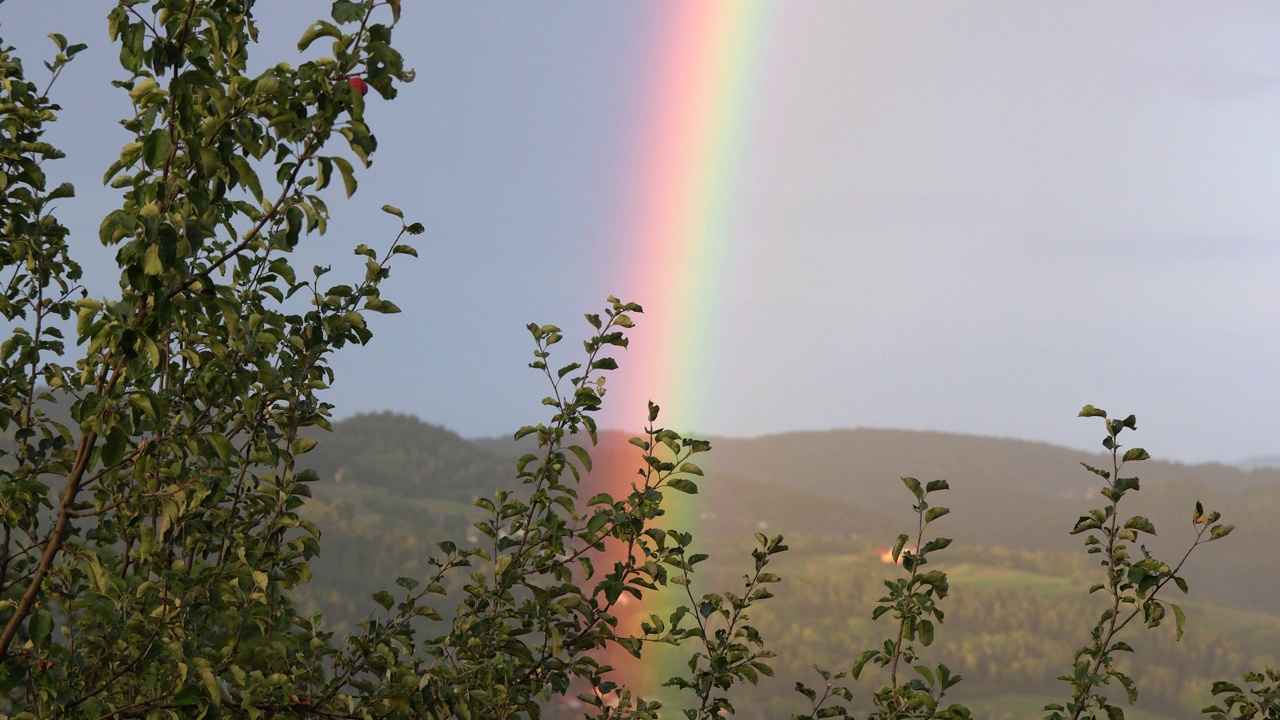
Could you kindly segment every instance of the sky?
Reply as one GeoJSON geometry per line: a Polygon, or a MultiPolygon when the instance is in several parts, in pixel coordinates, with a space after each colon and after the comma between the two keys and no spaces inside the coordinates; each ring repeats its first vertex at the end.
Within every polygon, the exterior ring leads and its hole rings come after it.
{"type": "MultiPolygon", "coordinates": [[[[331,196],[330,233],[309,241],[296,265],[327,264],[360,276],[355,244],[387,245],[399,225],[376,209],[388,202],[425,225],[420,259],[396,264],[383,293],[405,312],[375,319],[373,343],[341,352],[329,396],[338,417],[383,409],[409,413],[472,437],[502,435],[545,418],[546,381],[526,367],[533,349],[525,324],[558,324],[569,338],[552,362],[576,361],[586,312],[600,312],[611,294],[647,307],[610,383],[602,425],[639,432],[648,397],[662,405],[664,423],[701,434],[739,436],[853,427],[921,429],[1027,439],[1096,449],[1102,428],[1075,416],[1086,402],[1140,419],[1136,441],[1164,460],[1230,462],[1280,451],[1280,8],[1266,2],[896,2],[427,2],[407,1],[394,39],[418,77],[391,103],[370,96],[368,116],[380,146],[354,200],[331,196]]],[[[128,112],[99,0],[9,0],[0,6],[0,37],[19,48],[33,76],[50,52],[49,31],[90,45],[53,88],[64,114],[49,139],[69,153],[49,174],[75,183],[79,197],[61,208],[93,295],[110,294],[118,276],[95,231],[119,194],[100,183],[126,136],[112,121],[128,112]]],[[[254,63],[299,62],[295,41],[329,2],[258,2],[263,34],[254,63]]]]}

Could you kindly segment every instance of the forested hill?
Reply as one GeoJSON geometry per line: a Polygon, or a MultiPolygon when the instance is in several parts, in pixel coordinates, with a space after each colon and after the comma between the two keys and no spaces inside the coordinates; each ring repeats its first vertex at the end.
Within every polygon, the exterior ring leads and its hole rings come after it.
{"type": "MultiPolygon", "coordinates": [[[[783,533],[792,549],[778,561],[779,597],[757,612],[761,631],[779,654],[778,681],[750,693],[768,718],[796,711],[788,689],[797,680],[812,681],[811,661],[839,668],[853,650],[876,642],[882,629],[869,620],[872,604],[883,592],[882,579],[896,570],[880,561],[880,553],[899,533],[914,530],[911,499],[898,478],[949,479],[952,490],[935,499],[954,511],[936,524],[937,531],[956,540],[937,564],[952,574],[954,596],[937,651],[967,678],[962,695],[981,699],[984,718],[1015,718],[1062,688],[1058,680],[1096,613],[1087,590],[1097,566],[1070,530],[1079,515],[1102,504],[1099,479],[1079,467],[1081,461],[1102,467],[1102,456],[1046,444],[936,433],[863,429],[789,434],[747,439],[712,438],[713,451],[699,459],[706,472],[694,497],[674,493],[672,517],[695,534],[695,548],[714,557],[700,573],[699,592],[735,587],[750,560],[745,551],[754,532],[783,533]],[[1004,696],[1014,685],[1024,694],[1004,696]]],[[[396,576],[423,577],[436,541],[479,542],[472,524],[482,517],[472,499],[514,484],[516,457],[535,448],[506,438],[470,440],[415,418],[385,413],[340,421],[303,460],[320,474],[307,513],[323,531],[314,582],[295,593],[304,608],[323,608],[335,627],[348,626],[370,608],[369,592],[391,586],[396,576]]],[[[1125,500],[1124,511],[1149,517],[1160,531],[1150,549],[1167,557],[1179,557],[1192,537],[1190,517],[1196,499],[1223,512],[1224,520],[1240,527],[1226,540],[1201,549],[1187,566],[1192,597],[1182,601],[1190,617],[1188,635],[1177,644],[1162,631],[1141,642],[1136,677],[1151,718],[1195,717],[1208,698],[1200,689],[1251,664],[1280,664],[1280,522],[1280,470],[1245,471],[1223,465],[1188,466],[1154,460],[1130,465],[1124,473],[1142,477],[1142,491],[1125,500]]],[[[604,476],[635,478],[640,452],[620,433],[602,433],[591,483],[604,476]]]]}
{"type": "MultiPolygon", "coordinates": [[[[752,476],[787,488],[796,488],[888,512],[900,507],[901,495],[896,478],[947,479],[954,491],[948,499],[966,536],[982,542],[1000,541],[1044,548],[1076,547],[1076,542],[1063,534],[1046,534],[1046,528],[1068,527],[1076,516],[1096,504],[1102,480],[1084,469],[1081,462],[1110,471],[1109,457],[1043,443],[932,432],[860,429],[822,432],[794,433],[749,439],[717,439],[705,465],[710,471],[752,476]]],[[[1138,497],[1152,519],[1184,520],[1191,509],[1181,498],[1197,498],[1214,507],[1245,509],[1260,497],[1274,496],[1280,485],[1280,470],[1271,467],[1247,471],[1221,464],[1186,465],[1154,459],[1126,466],[1121,475],[1139,475],[1146,491],[1138,497]]]]}
{"type": "Polygon", "coordinates": [[[316,469],[323,478],[343,482],[350,481],[408,497],[427,497],[466,502],[478,495],[487,496],[513,476],[512,464],[508,459],[463,439],[453,432],[406,415],[381,413],[356,416],[336,424],[332,433],[312,433],[319,441],[314,450],[304,458],[304,464],[316,469]]]}
{"type": "MultiPolygon", "coordinates": [[[[847,482],[851,474],[863,479],[885,476],[947,477],[1016,489],[1024,487],[1057,495],[1084,487],[1092,476],[1081,473],[1080,461],[1103,468],[1109,460],[1101,451],[1095,454],[1040,442],[936,432],[872,429],[858,429],[778,434],[746,439],[724,438],[713,439],[718,460],[724,468],[739,471],[745,467],[789,485],[805,476],[818,485],[847,482]]],[[[1191,465],[1161,461],[1158,438],[1125,437],[1131,443],[1148,447],[1154,459],[1129,467],[1148,481],[1207,481],[1219,489],[1233,491],[1280,482],[1280,468],[1262,466],[1249,470],[1219,463],[1191,465]]]]}
{"type": "MultiPolygon", "coordinates": [[[[947,479],[952,488],[945,501],[954,510],[945,530],[962,543],[1040,551],[1077,551],[1081,541],[1067,532],[1078,517],[1099,504],[1100,479],[1082,469],[1081,462],[1105,468],[1105,456],[1042,443],[931,432],[859,429],[781,434],[748,439],[712,438],[713,451],[698,460],[707,473],[697,497],[676,499],[690,505],[693,530],[709,536],[738,537],[757,526],[814,541],[841,535],[894,535],[910,504],[898,478],[947,479]]],[[[304,460],[322,476],[317,498],[346,501],[374,527],[399,528],[397,517],[418,502],[432,505],[414,519],[467,533],[472,500],[513,483],[515,458],[533,447],[507,438],[466,440],[452,432],[408,416],[386,413],[354,417],[339,423],[304,460]]],[[[1141,477],[1143,491],[1134,497],[1128,512],[1150,517],[1160,532],[1151,549],[1172,554],[1189,536],[1191,510],[1197,500],[1223,512],[1225,520],[1240,526],[1227,545],[1216,547],[1213,562],[1192,563],[1189,576],[1216,600],[1256,610],[1277,611],[1275,578],[1280,577],[1280,556],[1240,552],[1240,547],[1280,549],[1280,526],[1270,514],[1280,506],[1280,470],[1269,468],[1247,471],[1221,464],[1187,465],[1152,460],[1127,466],[1124,473],[1141,477]]],[[[601,446],[594,451],[599,469],[632,476],[640,455],[621,433],[601,433],[601,446]]]]}

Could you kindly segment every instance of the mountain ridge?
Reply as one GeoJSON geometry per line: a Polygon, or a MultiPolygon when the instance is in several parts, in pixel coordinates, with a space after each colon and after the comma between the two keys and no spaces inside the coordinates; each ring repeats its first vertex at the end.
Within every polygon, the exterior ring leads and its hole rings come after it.
{"type": "MultiPolygon", "coordinates": [[[[1024,548],[1033,551],[1078,552],[1081,539],[1068,533],[1076,518],[1101,504],[1102,480],[1083,469],[1080,463],[1109,468],[1109,456],[1041,442],[939,432],[859,428],[846,430],[794,431],[747,439],[711,437],[712,450],[696,460],[703,470],[692,529],[723,535],[750,529],[743,516],[754,514],[773,531],[807,532],[819,524],[825,537],[837,537],[841,516],[870,535],[895,526],[909,514],[910,500],[899,478],[947,479],[952,490],[936,500],[954,511],[942,527],[959,542],[1024,548]],[[717,522],[703,521],[708,505],[732,509],[717,522]],[[802,510],[804,503],[782,503],[788,493],[803,496],[813,510],[802,510]]],[[[1123,474],[1140,476],[1143,492],[1124,503],[1122,512],[1147,516],[1162,532],[1148,543],[1154,552],[1177,552],[1191,532],[1188,521],[1196,501],[1222,512],[1224,521],[1241,526],[1230,543],[1247,543],[1249,547],[1280,548],[1280,526],[1270,514],[1280,505],[1280,469],[1244,470],[1220,463],[1188,464],[1154,459],[1127,465],[1123,474]]],[[[471,451],[447,450],[446,456],[483,458],[483,468],[462,481],[430,480],[422,469],[428,460],[422,448],[398,453],[405,492],[432,493],[436,487],[453,489],[446,499],[464,502],[514,483],[514,459],[536,447],[532,439],[488,438],[468,439],[412,417],[383,414],[372,420],[347,420],[335,424],[335,435],[359,426],[388,438],[405,434],[393,427],[376,431],[378,421],[411,427],[410,437],[436,438],[447,445],[466,443],[471,451]]],[[[1262,572],[1280,576],[1280,560],[1267,553],[1226,552],[1212,563],[1193,563],[1187,579],[1210,589],[1216,600],[1241,607],[1280,611],[1272,587],[1263,581],[1240,587],[1238,579],[1262,572]]],[[[606,472],[630,479],[641,464],[641,453],[623,432],[604,431],[595,450],[597,476],[606,472]]],[[[349,464],[370,466],[395,475],[385,456],[366,462],[349,454],[362,443],[342,441],[349,464]]],[[[324,437],[310,460],[324,457],[324,437]]]]}

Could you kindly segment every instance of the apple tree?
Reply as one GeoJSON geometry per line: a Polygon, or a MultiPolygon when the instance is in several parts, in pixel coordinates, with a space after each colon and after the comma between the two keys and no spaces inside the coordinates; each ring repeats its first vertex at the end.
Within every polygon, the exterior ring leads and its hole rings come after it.
{"type": "MultiPolygon", "coordinates": [[[[103,178],[120,193],[120,204],[101,221],[99,240],[116,249],[121,285],[113,298],[93,298],[80,288],[71,235],[55,214],[56,201],[74,195],[72,185],[46,182],[46,163],[63,155],[42,137],[59,112],[47,78],[34,79],[11,49],[0,42],[3,142],[0,202],[4,232],[0,255],[5,277],[0,306],[7,332],[0,355],[0,427],[12,437],[0,465],[0,689],[0,704],[16,717],[186,717],[234,704],[253,716],[307,704],[321,651],[301,633],[285,592],[307,578],[319,535],[296,512],[309,493],[296,459],[314,443],[299,430],[326,425],[329,407],[316,395],[333,381],[327,360],[340,347],[369,340],[364,314],[397,310],[378,294],[392,256],[415,254],[399,237],[422,229],[402,221],[381,253],[361,245],[365,268],[352,282],[322,285],[323,269],[301,274],[290,264],[290,253],[312,233],[324,233],[330,212],[318,193],[332,183],[355,192],[355,166],[368,164],[377,142],[364,120],[365,88],[389,100],[412,75],[391,43],[400,0],[333,3],[331,17],[306,26],[298,46],[318,56],[297,66],[281,63],[249,76],[246,61],[258,35],[249,0],[123,0],[103,10],[126,78],[115,83],[131,100],[133,113],[121,123],[132,136],[103,178]]],[[[83,47],[54,34],[54,59],[45,64],[53,80],[83,47]]]]}

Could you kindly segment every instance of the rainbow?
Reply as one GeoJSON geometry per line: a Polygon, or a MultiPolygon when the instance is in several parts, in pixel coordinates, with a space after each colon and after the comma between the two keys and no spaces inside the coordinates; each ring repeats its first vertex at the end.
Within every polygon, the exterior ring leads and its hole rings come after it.
{"type": "Polygon", "coordinates": [[[718,321],[723,279],[720,273],[740,171],[740,160],[760,70],[756,64],[767,7],[764,2],[731,0],[700,2],[671,1],[660,4],[651,43],[649,74],[639,86],[644,108],[625,190],[629,203],[621,234],[625,243],[620,282],[633,295],[623,298],[641,303],[646,311],[638,320],[615,397],[610,399],[615,426],[629,428],[643,426],[648,399],[663,405],[663,422],[672,427],[695,428],[705,421],[706,405],[699,390],[707,383],[718,321]]]}
{"type": "MultiPolygon", "coordinates": [[[[758,0],[670,0],[655,4],[647,76],[638,86],[644,109],[626,186],[628,208],[621,234],[625,241],[618,295],[644,305],[627,352],[618,354],[622,369],[611,378],[601,425],[635,435],[645,426],[649,399],[662,406],[659,424],[687,433],[705,426],[717,327],[721,326],[722,262],[727,245],[744,146],[759,88],[761,45],[771,6],[758,0]]],[[[646,652],[642,662],[628,666],[616,657],[622,682],[644,697],[662,696],[661,683],[682,669],[680,655],[646,652]]],[[[678,493],[668,494],[668,517],[673,527],[697,531],[697,503],[678,493]]],[[[653,613],[666,620],[675,600],[669,592],[666,598],[648,598],[629,612],[636,621],[653,613]]],[[[637,455],[629,468],[608,474],[614,497],[626,494],[636,477],[637,455]]]]}

